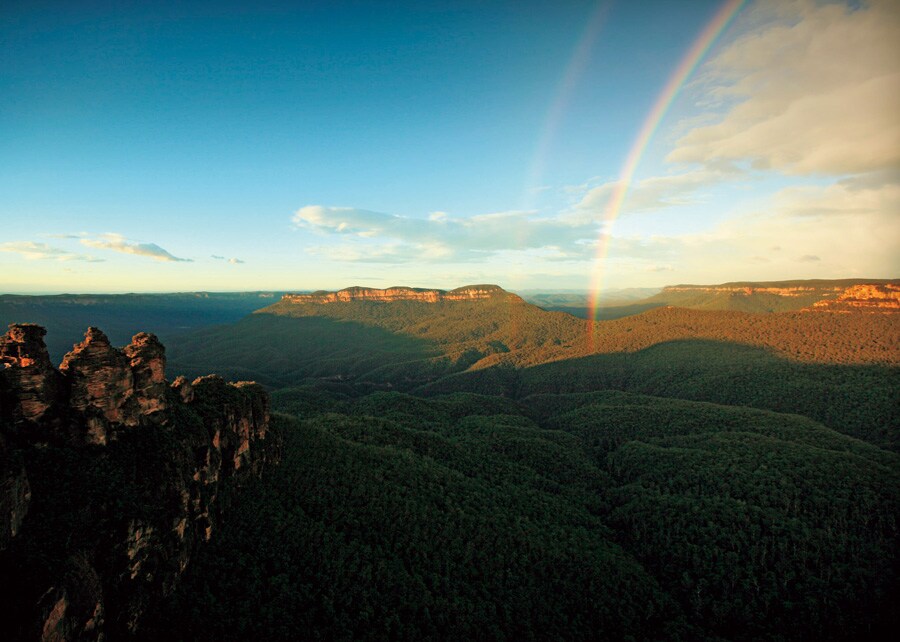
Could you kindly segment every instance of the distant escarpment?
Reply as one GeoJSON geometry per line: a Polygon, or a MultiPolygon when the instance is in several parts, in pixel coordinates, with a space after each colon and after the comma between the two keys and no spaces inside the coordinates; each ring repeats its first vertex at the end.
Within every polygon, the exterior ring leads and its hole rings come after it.
{"type": "Polygon", "coordinates": [[[900,312],[900,280],[858,279],[814,280],[771,282],[737,282],[714,285],[678,285],[668,286],[644,302],[699,309],[730,310],[753,312],[776,312],[799,311],[832,312],[900,312]]]}
{"type": "Polygon", "coordinates": [[[436,289],[427,289],[398,286],[382,289],[355,286],[333,292],[319,291],[308,294],[285,294],[281,300],[286,303],[305,304],[309,303],[322,304],[340,302],[363,301],[391,302],[396,301],[417,301],[431,303],[454,301],[467,301],[487,299],[498,299],[521,300],[518,296],[510,293],[495,285],[468,285],[448,291],[436,289]]]}
{"type": "Polygon", "coordinates": [[[785,297],[798,297],[810,295],[821,296],[826,296],[833,293],[840,293],[844,288],[840,286],[789,286],[781,287],[762,284],[736,284],[729,284],[705,286],[695,285],[676,285],[663,287],[663,293],[689,292],[720,293],[741,296],[751,296],[755,294],[772,294],[785,297]]]}
{"type": "Polygon", "coordinates": [[[824,300],[817,302],[810,309],[814,311],[839,312],[900,312],[900,285],[893,283],[885,283],[883,284],[862,284],[849,287],[842,291],[837,298],[824,300]]]}
{"type": "Polygon", "coordinates": [[[52,365],[44,342],[45,328],[31,324],[13,324],[0,341],[0,573],[9,591],[0,605],[0,639],[79,640],[121,639],[138,631],[143,614],[174,589],[197,547],[212,538],[222,502],[216,499],[246,475],[256,476],[279,458],[279,441],[269,429],[269,395],[255,383],[231,384],[216,376],[166,382],[164,349],[153,334],[140,333],[123,350],[112,346],[104,333],[92,326],[57,368],[52,365]]]}

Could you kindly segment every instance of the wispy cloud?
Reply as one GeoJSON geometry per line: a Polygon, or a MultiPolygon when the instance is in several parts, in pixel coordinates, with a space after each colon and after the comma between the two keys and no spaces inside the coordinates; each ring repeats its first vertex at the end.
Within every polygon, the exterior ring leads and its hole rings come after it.
{"type": "MultiPolygon", "coordinates": [[[[507,212],[458,219],[442,212],[420,219],[354,209],[313,206],[300,209],[293,217],[295,226],[312,230],[331,242],[308,246],[307,251],[338,261],[391,264],[418,262],[476,262],[517,256],[537,265],[592,260],[601,245],[609,247],[607,259],[630,261],[634,264],[673,267],[705,262],[707,268],[729,264],[740,277],[740,266],[767,266],[789,272],[797,262],[824,266],[825,262],[811,257],[842,257],[828,263],[837,272],[878,274],[899,271],[900,239],[896,233],[896,212],[900,211],[900,186],[891,183],[850,179],[823,186],[785,187],[765,202],[763,209],[726,220],[706,232],[681,235],[610,237],[595,217],[579,215],[578,208],[589,209],[589,196],[556,217],[540,216],[532,212],[507,212]],[[791,248],[791,256],[781,251],[782,247],[791,248]]],[[[704,182],[684,179],[685,189],[704,182]]],[[[647,182],[655,190],[665,180],[647,182]]]]}
{"type": "Polygon", "coordinates": [[[39,235],[47,238],[64,239],[77,239],[84,238],[89,236],[89,234],[83,232],[76,234],[47,234],[39,235]]]}
{"type": "Polygon", "coordinates": [[[233,265],[244,264],[245,261],[234,257],[230,258],[226,258],[225,256],[217,255],[211,255],[211,258],[218,260],[226,261],[228,263],[233,265]]]}
{"type": "MultiPolygon", "coordinates": [[[[830,176],[832,184],[800,184],[779,189],[757,210],[727,219],[702,233],[635,239],[612,239],[608,256],[628,261],[647,261],[658,252],[681,273],[708,274],[712,266],[727,266],[740,276],[741,265],[758,277],[784,278],[785,274],[849,275],[896,274],[900,269],[900,239],[897,216],[900,211],[900,17],[900,4],[879,0],[851,6],[769,0],[750,6],[745,34],[714,57],[696,87],[704,92],[701,102],[711,111],[681,125],[681,136],[667,159],[670,163],[695,168],[635,182],[623,207],[623,214],[692,204],[702,199],[703,189],[711,184],[760,176],[830,176]]],[[[603,209],[616,184],[609,183],[586,190],[575,208],[591,212],[603,209]]]]}
{"type": "Polygon", "coordinates": [[[16,253],[28,260],[84,261],[85,262],[101,262],[104,260],[92,256],[73,252],[43,243],[37,243],[29,241],[15,241],[0,244],[0,252],[16,253]]]}
{"type": "MultiPolygon", "coordinates": [[[[709,167],[673,174],[646,178],[635,182],[630,186],[621,211],[622,215],[660,210],[665,208],[688,205],[700,202],[703,198],[701,189],[713,186],[726,180],[738,178],[738,172],[732,167],[723,165],[719,167],[709,167]]],[[[574,206],[575,211],[593,218],[602,216],[605,212],[611,197],[620,185],[620,181],[612,181],[593,187],[582,186],[583,192],[579,201],[574,206]]]]}
{"type": "Polygon", "coordinates": [[[178,258],[154,243],[143,243],[130,241],[120,234],[107,233],[95,238],[80,238],[80,243],[86,246],[101,249],[109,250],[121,253],[147,257],[158,261],[169,262],[192,262],[192,259],[178,258]]]}
{"type": "Polygon", "coordinates": [[[707,229],[695,233],[655,235],[648,226],[630,237],[608,237],[614,230],[603,222],[608,203],[619,185],[614,181],[599,182],[597,178],[561,190],[567,201],[553,212],[515,210],[462,218],[440,210],[418,218],[354,208],[307,205],[294,213],[293,224],[324,239],[306,250],[339,261],[388,264],[422,262],[499,264],[502,260],[522,265],[533,275],[540,264],[548,271],[591,273],[590,262],[604,246],[604,269],[627,276],[638,273],[672,273],[674,279],[708,279],[711,271],[724,279],[895,274],[900,270],[900,237],[897,226],[900,194],[900,3],[878,0],[846,6],[801,0],[761,0],[746,9],[742,37],[721,49],[692,87],[704,112],[677,124],[679,137],[667,159],[669,171],[631,183],[621,211],[623,216],[672,210],[673,216],[692,215],[691,207],[721,196],[726,187],[745,180],[773,186],[771,194],[754,191],[753,211],[744,206],[740,215],[708,215],[707,229]],[[785,177],[802,177],[787,187],[785,177]]]}
{"type": "Polygon", "coordinates": [[[468,217],[455,217],[443,212],[434,212],[427,218],[407,217],[353,208],[310,205],[299,209],[293,216],[294,226],[324,235],[343,239],[345,243],[339,246],[321,246],[313,249],[319,253],[326,253],[339,260],[381,262],[408,261],[462,261],[482,259],[501,251],[571,248],[575,250],[580,242],[594,238],[598,229],[596,222],[589,220],[571,220],[564,217],[541,216],[532,211],[508,211],[468,217]]]}
{"type": "Polygon", "coordinates": [[[800,1],[759,3],[753,13],[757,26],[722,51],[706,68],[706,93],[717,97],[724,110],[713,124],[692,128],[680,139],[668,158],[672,161],[707,164],[712,161],[743,161],[758,169],[772,169],[791,174],[844,175],[896,167],[900,161],[900,121],[897,108],[900,101],[900,3],[878,0],[854,7],[800,1]]]}
{"type": "Polygon", "coordinates": [[[817,188],[787,188],[774,195],[766,208],[724,221],[706,232],[680,235],[643,238],[614,238],[609,243],[609,259],[640,264],[662,261],[675,266],[680,278],[708,279],[711,267],[715,265],[721,281],[740,277],[748,270],[758,278],[784,279],[786,275],[805,275],[810,268],[823,278],[882,275],[891,276],[900,273],[900,238],[897,234],[896,212],[900,211],[900,194],[894,186],[884,186],[859,194],[846,185],[836,184],[817,188]],[[840,213],[840,203],[853,203],[840,213]],[[771,244],[776,238],[780,245],[771,244]]]}

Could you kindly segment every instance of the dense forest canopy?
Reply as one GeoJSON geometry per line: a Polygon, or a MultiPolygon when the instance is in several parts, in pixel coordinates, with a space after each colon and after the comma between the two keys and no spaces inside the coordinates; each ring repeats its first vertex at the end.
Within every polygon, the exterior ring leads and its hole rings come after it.
{"type": "MultiPolygon", "coordinates": [[[[353,300],[326,304],[280,301],[247,316],[172,334],[168,352],[171,375],[217,372],[231,379],[253,379],[268,387],[275,414],[272,431],[284,441],[282,463],[264,476],[221,491],[222,523],[213,539],[192,558],[179,585],[149,612],[135,639],[444,639],[827,640],[888,639],[898,626],[896,604],[900,599],[900,315],[894,313],[766,312],[658,307],[620,318],[587,322],[559,311],[547,311],[505,293],[484,299],[429,302],[353,300]]],[[[101,483],[106,471],[89,469],[68,475],[74,481],[61,506],[83,491],[103,504],[117,501],[101,483]]],[[[31,453],[37,489],[53,486],[52,466],[81,456],[55,451],[31,453]]],[[[72,522],[83,537],[85,513],[62,509],[42,536],[55,543],[72,522]]],[[[248,300],[222,301],[216,314],[228,316],[248,300]]]]}
{"type": "Polygon", "coordinates": [[[229,631],[250,637],[295,628],[316,636],[413,639],[459,637],[532,640],[538,632],[562,639],[880,639],[896,626],[900,469],[898,427],[898,314],[755,313],[666,307],[595,324],[590,337],[582,320],[515,301],[437,303],[351,301],[322,305],[277,303],[230,327],[186,337],[175,351],[176,363],[210,367],[220,347],[232,367],[255,368],[275,386],[272,396],[286,439],[285,467],[241,496],[248,507],[196,567],[167,606],[176,619],[159,623],[153,635],[227,636],[229,631]],[[240,550],[247,560],[236,574],[225,562],[227,550],[240,550]],[[268,584],[258,568],[279,569],[276,582],[268,584]]]}
{"type": "Polygon", "coordinates": [[[895,551],[900,490],[899,456],[842,435],[801,416],[616,392],[529,396],[517,402],[465,393],[427,399],[395,393],[375,393],[358,397],[320,391],[315,397],[287,390],[274,396],[275,404],[293,413],[278,420],[287,440],[284,464],[270,477],[240,493],[238,514],[192,568],[149,635],[185,640],[283,636],[302,630],[312,637],[416,639],[458,637],[506,639],[726,639],[847,639],[876,636],[890,624],[897,587],[895,551]]]}

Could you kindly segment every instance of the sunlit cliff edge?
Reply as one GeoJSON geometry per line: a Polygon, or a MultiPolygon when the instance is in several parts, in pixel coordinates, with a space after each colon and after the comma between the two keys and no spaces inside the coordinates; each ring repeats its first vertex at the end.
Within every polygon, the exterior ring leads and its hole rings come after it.
{"type": "Polygon", "coordinates": [[[776,312],[799,311],[824,312],[900,312],[900,280],[874,279],[845,279],[841,280],[820,280],[765,282],[739,282],[710,285],[680,284],[665,287],[661,292],[639,303],[648,303],[701,309],[738,310],[753,312],[776,312]]]}
{"type": "Polygon", "coordinates": [[[287,294],[282,297],[283,302],[288,303],[305,304],[309,303],[322,304],[339,302],[368,301],[388,302],[397,301],[418,301],[432,303],[451,301],[467,301],[493,299],[522,300],[516,295],[508,292],[496,285],[468,285],[448,291],[437,289],[428,289],[397,286],[381,289],[354,286],[333,292],[319,291],[308,294],[287,294]]]}
{"type": "Polygon", "coordinates": [[[900,312],[900,286],[892,283],[885,284],[865,284],[853,286],[845,289],[835,299],[826,299],[815,303],[811,309],[817,311],[840,312],[862,311],[867,312],[900,312]]]}

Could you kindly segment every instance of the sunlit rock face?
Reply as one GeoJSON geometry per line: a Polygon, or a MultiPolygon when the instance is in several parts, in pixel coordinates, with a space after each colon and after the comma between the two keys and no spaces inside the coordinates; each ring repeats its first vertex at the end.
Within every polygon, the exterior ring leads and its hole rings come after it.
{"type": "Polygon", "coordinates": [[[17,423],[48,424],[54,421],[61,393],[62,378],[51,363],[43,337],[46,333],[45,328],[32,324],[12,324],[7,333],[0,338],[0,404],[0,414],[17,423]],[[3,396],[4,388],[8,393],[3,396]]]}
{"type": "Polygon", "coordinates": [[[138,410],[142,416],[149,416],[160,413],[166,409],[166,393],[167,383],[165,377],[165,350],[154,334],[140,333],[133,337],[132,342],[122,350],[128,359],[134,382],[134,397],[138,405],[138,410]]]}
{"type": "Polygon", "coordinates": [[[126,357],[123,352],[111,346],[105,334],[96,328],[91,327],[86,331],[85,339],[64,357],[60,369],[68,384],[68,407],[80,416],[87,427],[85,438],[90,443],[106,443],[114,426],[133,426],[139,424],[139,416],[134,398],[134,377],[126,357]]]}
{"type": "Polygon", "coordinates": [[[195,550],[214,537],[219,516],[217,499],[222,483],[239,483],[242,478],[258,476],[280,458],[278,437],[271,435],[268,393],[253,382],[230,383],[213,374],[190,382],[180,376],[170,386],[165,377],[165,349],[152,334],[140,333],[123,349],[112,347],[103,331],[89,327],[84,339],[67,354],[58,370],[51,365],[39,325],[13,325],[0,342],[0,548],[14,561],[0,570],[26,574],[9,581],[32,582],[30,594],[25,590],[12,614],[0,618],[0,639],[95,640],[137,632],[144,614],[175,589],[195,550]],[[89,529],[90,533],[73,533],[74,549],[38,551],[38,558],[70,558],[63,568],[26,568],[14,562],[15,551],[28,549],[29,518],[38,521],[37,532],[57,518],[32,508],[41,505],[59,505],[59,495],[67,498],[75,528],[89,529]],[[67,454],[64,460],[78,462],[79,469],[66,471],[30,470],[27,461],[49,451],[67,454]],[[85,484],[86,495],[67,496],[69,489],[55,479],[58,473],[85,484]],[[98,478],[95,470],[110,470],[111,479],[98,478]]]}
{"type": "Polygon", "coordinates": [[[663,288],[663,293],[680,292],[698,292],[716,294],[726,294],[740,296],[751,296],[757,294],[769,294],[786,297],[799,297],[814,294],[825,295],[831,292],[837,293],[845,289],[837,286],[825,288],[809,286],[782,287],[726,285],[710,286],[676,285],[663,288]]]}
{"type": "Polygon", "coordinates": [[[317,304],[358,301],[392,302],[397,301],[418,301],[428,303],[435,303],[449,301],[466,301],[490,299],[509,299],[520,300],[518,296],[510,293],[495,285],[471,285],[448,291],[436,289],[424,289],[399,286],[383,289],[359,287],[352,287],[334,292],[321,291],[310,294],[289,294],[283,296],[282,301],[289,303],[302,304],[312,303],[317,304]]]}
{"type": "Polygon", "coordinates": [[[88,443],[103,444],[116,437],[118,431],[149,422],[165,421],[168,386],[165,379],[165,350],[153,334],[141,333],[134,337],[132,343],[122,349],[113,347],[104,333],[95,327],[88,328],[84,339],[65,356],[58,370],[51,365],[44,341],[45,329],[29,324],[13,324],[0,340],[0,396],[4,397],[2,413],[30,441],[46,441],[54,437],[67,441],[82,440],[88,443]]]}
{"type": "Polygon", "coordinates": [[[662,292],[663,296],[668,293],[722,295],[737,299],[753,297],[759,295],[789,299],[801,299],[800,305],[793,309],[812,312],[900,312],[900,281],[882,281],[867,283],[858,281],[853,283],[845,283],[812,282],[808,285],[799,284],[783,286],[762,284],[758,285],[738,283],[707,286],[697,285],[679,285],[665,287],[662,292]]]}
{"type": "Polygon", "coordinates": [[[871,284],[857,285],[846,288],[837,298],[825,300],[815,303],[811,309],[815,311],[838,312],[900,312],[900,285],[888,284],[871,284]]]}

